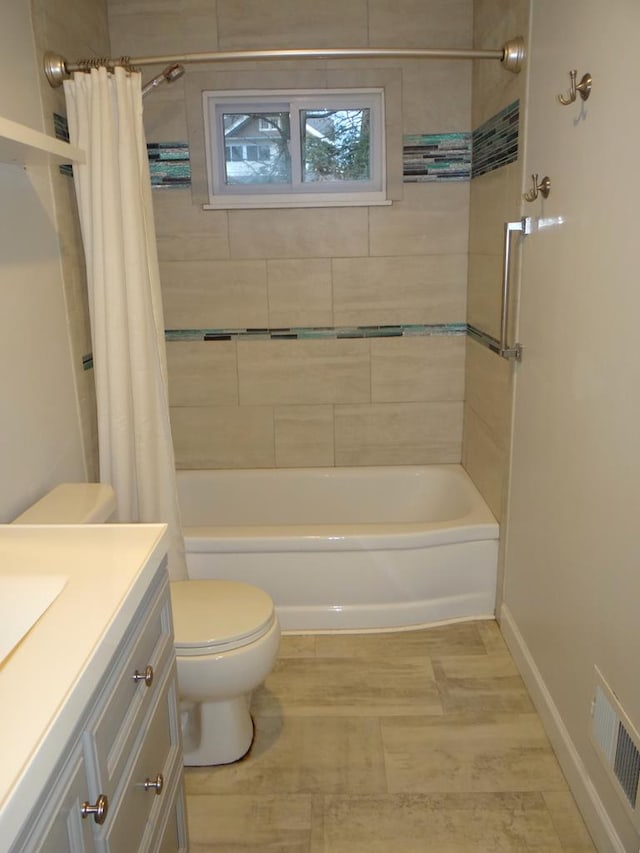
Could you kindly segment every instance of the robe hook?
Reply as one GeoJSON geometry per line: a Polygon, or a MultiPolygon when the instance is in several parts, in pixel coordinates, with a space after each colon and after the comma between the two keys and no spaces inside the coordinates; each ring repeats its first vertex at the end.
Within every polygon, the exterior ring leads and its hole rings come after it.
{"type": "Polygon", "coordinates": [[[578,92],[582,100],[586,101],[589,97],[592,87],[592,78],[589,73],[585,73],[581,79],[580,83],[576,83],[577,75],[577,70],[574,69],[569,72],[570,78],[570,90],[568,96],[560,95],[557,96],[560,103],[564,105],[568,105],[576,101],[578,92]]]}
{"type": "Polygon", "coordinates": [[[528,192],[523,194],[523,198],[528,202],[532,202],[536,200],[539,194],[546,199],[549,195],[551,188],[551,179],[546,175],[539,184],[538,182],[539,174],[531,174],[532,183],[532,187],[528,192]]]}

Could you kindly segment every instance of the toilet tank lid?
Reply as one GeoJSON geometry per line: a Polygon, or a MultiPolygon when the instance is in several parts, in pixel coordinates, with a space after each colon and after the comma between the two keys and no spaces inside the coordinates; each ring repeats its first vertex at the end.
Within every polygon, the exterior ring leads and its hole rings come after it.
{"type": "Polygon", "coordinates": [[[102,483],[63,483],[54,488],[15,519],[13,523],[22,524],[81,524],[106,523],[116,510],[115,494],[111,485],[102,483]]]}

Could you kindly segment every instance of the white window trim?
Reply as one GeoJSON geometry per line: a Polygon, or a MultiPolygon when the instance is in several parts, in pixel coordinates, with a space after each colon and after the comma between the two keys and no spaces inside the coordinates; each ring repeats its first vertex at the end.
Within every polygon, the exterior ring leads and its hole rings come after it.
{"type": "MultiPolygon", "coordinates": [[[[204,210],[315,207],[360,206],[390,205],[386,190],[386,162],[384,88],[348,88],[344,89],[209,91],[202,91],[209,203],[203,205],[204,210]],[[243,105],[247,108],[282,107],[283,103],[310,106],[315,104],[326,106],[327,102],[340,106],[340,99],[351,99],[357,95],[367,99],[372,107],[373,127],[371,135],[371,158],[373,174],[368,189],[336,190],[333,184],[315,185],[313,192],[290,192],[275,189],[269,185],[257,192],[253,188],[235,188],[231,191],[220,191],[225,169],[225,138],[215,128],[217,112],[226,103],[230,107],[243,105]]],[[[299,153],[296,145],[292,145],[292,169],[299,165],[299,153]]]]}

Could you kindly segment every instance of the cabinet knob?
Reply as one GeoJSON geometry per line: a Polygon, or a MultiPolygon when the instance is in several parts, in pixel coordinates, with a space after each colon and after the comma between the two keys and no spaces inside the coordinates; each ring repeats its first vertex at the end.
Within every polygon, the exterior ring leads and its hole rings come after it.
{"type": "Polygon", "coordinates": [[[83,802],[81,809],[81,815],[83,819],[87,818],[89,815],[93,815],[96,824],[101,825],[105,822],[108,811],[108,799],[106,795],[100,794],[94,806],[87,802],[83,802]]]}
{"type": "Polygon", "coordinates": [[[164,783],[163,775],[159,772],[154,780],[150,780],[149,778],[145,778],[144,787],[145,791],[154,790],[156,795],[160,795],[162,791],[164,783]]]}
{"type": "Polygon", "coordinates": [[[150,665],[148,665],[142,674],[137,669],[132,677],[135,683],[143,681],[148,688],[152,684],[154,675],[153,667],[150,665]]]}

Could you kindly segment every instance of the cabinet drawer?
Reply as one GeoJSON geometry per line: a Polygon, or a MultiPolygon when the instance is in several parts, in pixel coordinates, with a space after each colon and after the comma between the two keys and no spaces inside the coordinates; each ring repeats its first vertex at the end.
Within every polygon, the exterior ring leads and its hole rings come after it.
{"type": "Polygon", "coordinates": [[[107,682],[103,691],[105,699],[95,716],[90,719],[84,736],[88,763],[94,767],[100,790],[91,791],[92,795],[104,794],[111,798],[133,749],[142,719],[157,699],[159,687],[173,661],[174,651],[168,584],[164,584],[157,595],[139,612],[138,619],[140,626],[124,648],[117,663],[117,670],[107,682]],[[136,672],[143,676],[148,665],[153,668],[153,679],[148,686],[143,679],[133,680],[136,672]]]}
{"type": "Polygon", "coordinates": [[[153,822],[158,820],[160,813],[166,806],[165,799],[172,794],[169,784],[173,777],[176,762],[181,760],[181,751],[176,690],[175,673],[172,669],[162,688],[158,702],[152,710],[150,719],[144,721],[142,726],[145,736],[130,772],[122,785],[118,787],[114,799],[114,807],[104,827],[104,848],[114,853],[144,849],[143,836],[153,834],[153,822]],[[153,785],[162,774],[162,789],[158,793],[153,785]]]}

